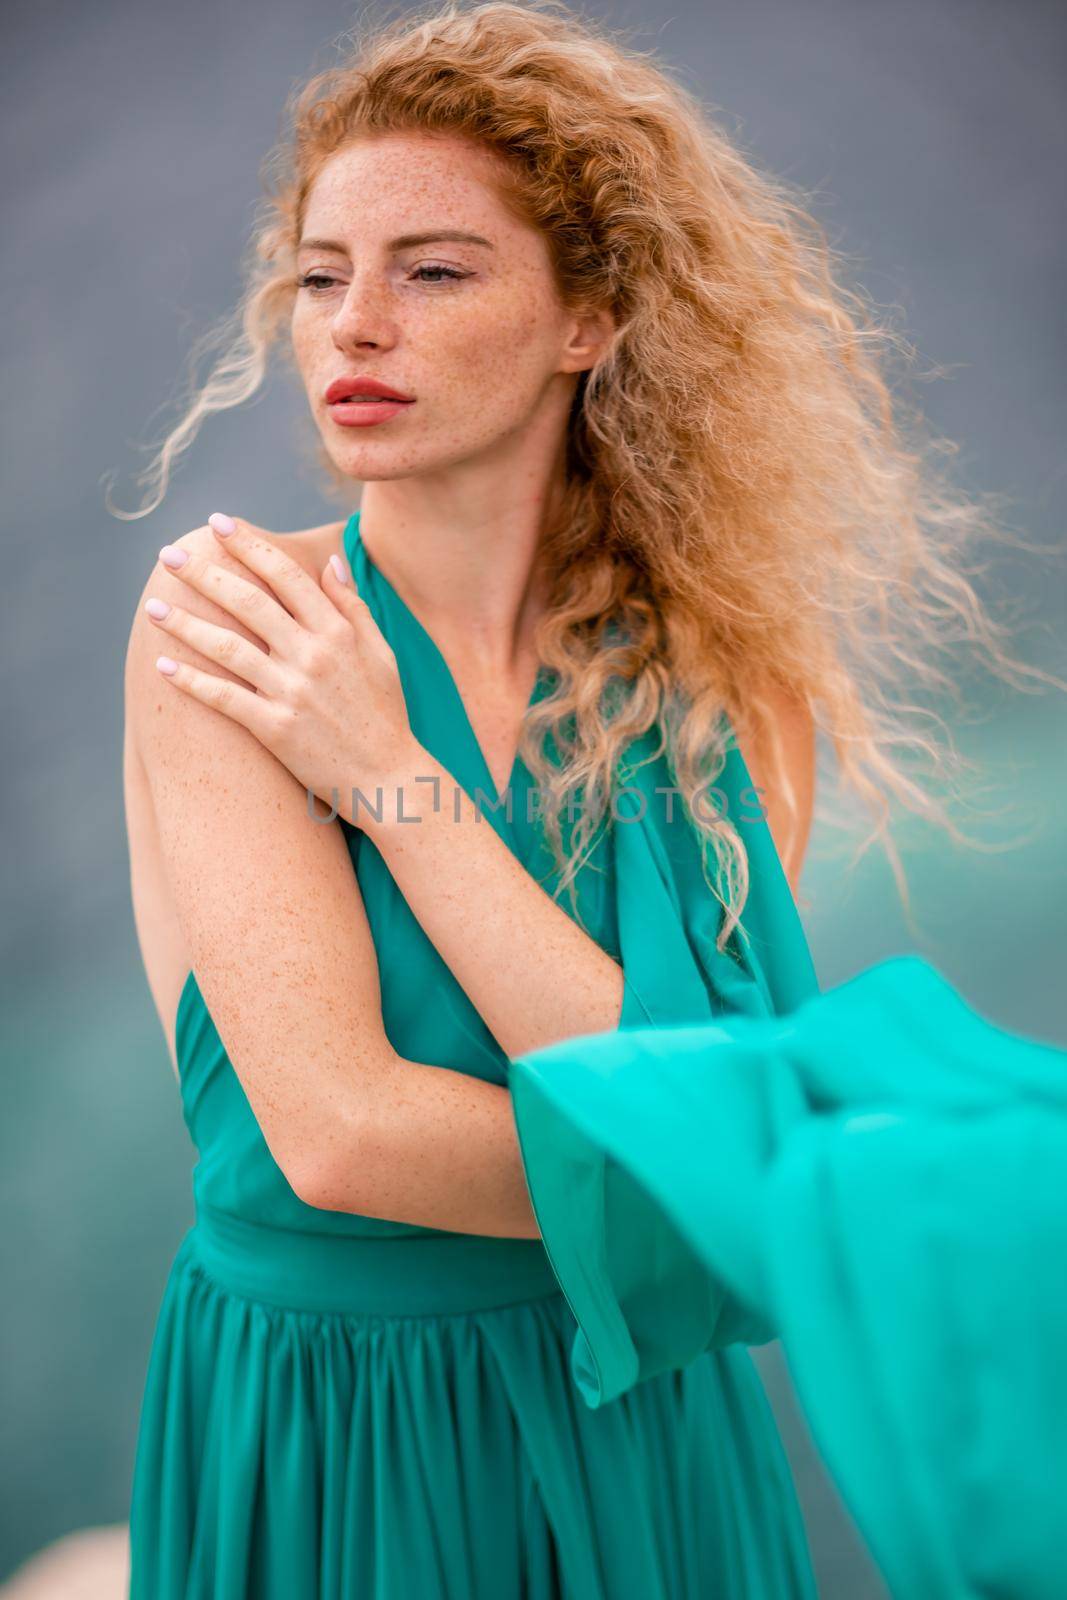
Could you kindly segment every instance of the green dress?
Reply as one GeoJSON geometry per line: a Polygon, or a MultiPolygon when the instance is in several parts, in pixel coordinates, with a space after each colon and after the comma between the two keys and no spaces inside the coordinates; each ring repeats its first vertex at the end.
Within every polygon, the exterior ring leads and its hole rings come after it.
{"type": "Polygon", "coordinates": [[[1067,1201],[1067,1051],[998,1028],[975,1012],[931,962],[909,954],[884,960],[778,1018],[729,1017],[707,1024],[575,1037],[517,1059],[509,1066],[513,1102],[541,1233],[563,1270],[580,1324],[583,1385],[601,1396],[615,1393],[683,1348],[717,1344],[741,1322],[778,1335],[812,1436],[893,1596],[905,1600],[1063,1600],[1067,1587],[1064,1522],[1067,1511],[1067,1201]],[[652,1262],[672,1253],[690,1264],[668,1283],[657,1293],[652,1262]],[[694,1260],[705,1269],[704,1304],[690,1282],[694,1260]],[[603,1245],[603,1268],[591,1275],[581,1266],[603,1245]],[[612,1246],[621,1236],[640,1242],[622,1257],[612,1246]],[[575,1206],[574,1194],[599,1197],[600,1205],[575,1206]]]}
{"type": "MultiPolygon", "coordinates": [[[[193,972],[180,995],[175,1036],[184,1116],[200,1157],[194,1171],[195,1222],[181,1243],[165,1289],[145,1384],[131,1503],[131,1600],[332,1600],[814,1600],[815,1588],[803,1520],[772,1412],[746,1344],[768,1338],[764,1323],[721,1298],[704,1265],[658,1210],[619,1210],[606,1160],[524,1133],[522,1150],[532,1197],[569,1195],[566,1218],[553,1211],[543,1240],[475,1236],[313,1208],[298,1200],[268,1150],[193,972]]],[[[621,1029],[708,1022],[727,1013],[770,1019],[819,992],[803,931],[739,751],[733,749],[718,783],[749,849],[753,887],[744,918],[751,942],[714,950],[721,909],[703,880],[696,833],[668,794],[670,778],[651,734],[633,744],[615,821],[578,877],[583,925],[625,968],[621,1029]]],[[[368,835],[342,823],[378,953],[384,1026],[398,1054],[508,1086],[509,1061],[417,921],[368,835]]],[[[483,808],[483,818],[550,891],[552,861],[521,760],[503,797],[498,796],[451,673],[434,642],[367,555],[353,514],[343,542],[359,591],[396,654],[413,733],[483,808]]]]}

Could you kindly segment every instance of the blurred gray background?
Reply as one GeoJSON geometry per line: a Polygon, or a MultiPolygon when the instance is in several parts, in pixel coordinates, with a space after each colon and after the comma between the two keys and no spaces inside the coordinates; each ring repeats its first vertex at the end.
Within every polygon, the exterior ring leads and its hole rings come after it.
{"type": "MultiPolygon", "coordinates": [[[[160,546],[223,508],[281,532],[342,515],[308,465],[306,405],[289,378],[278,376],[254,405],[209,421],[156,514],[135,524],[108,515],[104,485],[126,511],[142,499],[133,477],[173,416],[179,378],[192,340],[233,303],[262,157],[277,135],[283,98],[295,81],[332,61],[332,42],[358,15],[332,0],[62,3],[7,11],[1,113],[5,136],[3,457],[6,615],[3,674],[7,920],[4,959],[3,1261],[0,1577],[40,1545],[75,1527],[124,1520],[146,1360],[169,1261],[190,1219],[191,1148],[136,943],[129,892],[121,781],[123,659],[134,605],[160,546]]],[[[722,110],[757,160],[818,194],[817,213],[880,304],[898,304],[924,364],[950,373],[918,389],[932,428],[961,442],[957,473],[965,486],[1010,497],[1014,525],[1045,543],[1062,540],[1065,11],[1055,4],[974,0],[676,0],[673,5],[590,6],[681,70],[684,82],[722,110]]],[[[1014,851],[973,852],[909,821],[896,837],[906,852],[916,923],[905,921],[884,856],[874,850],[850,873],[835,834],[817,825],[805,883],[805,920],[824,988],[891,953],[920,949],[987,1015],[1004,1025],[1067,1046],[1064,780],[1067,776],[1067,696],[1023,696],[977,681],[984,717],[955,731],[960,749],[988,764],[986,800],[1011,802],[1005,828],[1029,837],[1014,851]]],[[[885,1593],[798,1416],[779,1346],[757,1352],[797,1475],[823,1596],[854,1600],[885,1593]]],[[[1063,676],[1064,567],[1046,558],[1008,556],[981,591],[1027,602],[1015,649],[1063,676]]]]}

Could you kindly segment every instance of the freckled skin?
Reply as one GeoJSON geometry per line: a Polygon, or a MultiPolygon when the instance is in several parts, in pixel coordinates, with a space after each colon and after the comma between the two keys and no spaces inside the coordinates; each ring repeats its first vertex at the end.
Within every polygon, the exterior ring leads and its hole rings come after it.
{"type": "Polygon", "coordinates": [[[610,310],[578,317],[560,304],[546,235],[516,217],[499,193],[502,170],[495,155],[464,139],[411,132],[364,138],[335,153],[319,172],[307,198],[299,238],[330,241],[336,249],[300,248],[297,274],[315,281],[296,290],[291,322],[293,356],[328,454],[338,471],[362,484],[361,535],[369,553],[443,651],[499,789],[510,773],[537,665],[533,639],[546,600],[534,567],[547,501],[562,477],[567,422],[579,374],[593,365],[614,330],[610,310]],[[374,427],[343,427],[334,420],[323,397],[334,378],[373,376],[416,402],[374,427]],[[400,236],[443,229],[477,233],[489,244],[440,240],[393,250],[389,243],[400,236]]]}
{"type": "MultiPolygon", "coordinates": [[[[531,578],[547,504],[563,473],[567,421],[579,373],[593,366],[613,333],[609,310],[581,317],[560,306],[546,237],[511,214],[495,185],[500,169],[486,152],[462,140],[410,133],[362,140],[332,156],[308,194],[300,236],[333,241],[300,251],[297,272],[322,281],[295,291],[292,346],[313,415],[335,468],[362,487],[361,535],[371,557],[444,653],[498,792],[506,786],[533,680],[533,636],[545,598],[531,578]],[[336,377],[370,374],[416,400],[375,426],[341,427],[327,409],[323,392],[336,377]],[[489,245],[442,240],[390,250],[396,236],[444,229],[480,233],[489,245]]],[[[398,1059],[384,1031],[374,943],[340,829],[308,826],[305,794],[289,772],[234,721],[162,687],[154,665],[160,640],[139,608],[127,657],[128,726],[126,776],[136,910],[173,1058],[175,1002],[193,964],[266,1141],[296,1193],[309,1204],[462,1232],[537,1237],[507,1089],[469,1074],[398,1059]]],[[[406,780],[401,816],[421,819],[420,829],[377,824],[374,843],[425,932],[509,1056],[618,1025],[623,986],[621,969],[540,886],[468,801],[459,821],[427,804],[427,786],[406,780]]],[[[343,522],[284,536],[288,550],[315,576],[338,545],[343,522]]],[[[178,607],[189,602],[182,580],[159,565],[145,589],[178,607]]],[[[226,562],[214,534],[201,527],[180,540],[191,553],[226,562]]],[[[419,772],[453,788],[455,779],[420,751],[419,772]]],[[[208,620],[229,628],[232,617],[207,600],[208,620]]]]}
{"type": "MultiPolygon", "coordinates": [[[[532,578],[547,503],[562,478],[567,421],[579,373],[593,366],[613,330],[609,311],[579,317],[560,306],[545,236],[515,217],[499,196],[495,159],[467,142],[416,134],[374,137],[337,152],[318,174],[306,201],[300,236],[333,242],[300,251],[296,271],[318,283],[296,289],[292,314],[293,355],[334,467],[361,486],[361,534],[368,552],[444,653],[499,791],[510,774],[536,663],[532,638],[546,598],[532,578]],[[334,378],[368,374],[416,399],[389,419],[368,427],[342,427],[329,412],[323,394],[334,378]],[[443,240],[392,250],[396,236],[444,229],[478,233],[489,245],[443,240]]],[[[306,797],[289,772],[233,721],[161,690],[153,664],[160,644],[139,612],[128,667],[131,706],[130,793],[145,795],[143,833],[158,825],[173,903],[164,907],[173,980],[164,1009],[172,1043],[178,986],[193,965],[267,1143],[295,1192],[312,1205],[473,1233],[537,1237],[507,1089],[475,1075],[398,1059],[382,1024],[376,951],[341,830],[307,825],[306,797]],[[211,794],[188,792],[189,772],[209,772],[211,794]],[[186,930],[198,929],[195,963],[186,930]]],[[[621,1005],[622,970],[537,883],[468,801],[462,815],[423,813],[417,850],[407,828],[377,825],[374,843],[433,943],[508,1054],[616,1025],[621,1005]]],[[[344,522],[285,536],[294,557],[319,574],[344,522]]],[[[161,566],[152,574],[152,592],[177,605],[187,599],[180,580],[161,566]]],[[[218,540],[200,528],[181,543],[214,559],[218,540]]],[[[398,814],[413,818],[427,787],[411,783],[398,814]]],[[[437,764],[419,752],[419,773],[437,774],[437,764]]]]}
{"type": "MultiPolygon", "coordinates": [[[[297,292],[292,319],[293,352],[330,457],[341,471],[363,482],[418,477],[406,497],[395,490],[386,501],[393,512],[408,504],[409,513],[458,487],[448,481],[449,470],[462,469],[462,494],[471,511],[506,482],[544,487],[563,434],[578,372],[591,365],[596,352],[582,325],[559,305],[545,235],[517,220],[494,191],[495,161],[488,153],[461,139],[395,133],[360,142],[335,154],[317,177],[305,210],[301,237],[330,239],[345,246],[344,252],[302,251],[300,273],[324,272],[336,282],[297,292]],[[334,376],[365,371],[418,400],[417,405],[386,424],[363,429],[342,429],[331,420],[321,394],[334,376]],[[482,234],[494,247],[440,240],[390,254],[386,242],[399,235],[439,226],[482,234]],[[413,277],[415,268],[433,262],[465,274],[459,281],[431,271],[413,277]],[[480,491],[475,473],[488,473],[480,491]]],[[[368,526],[379,522],[377,496],[369,488],[363,507],[368,526]]]]}

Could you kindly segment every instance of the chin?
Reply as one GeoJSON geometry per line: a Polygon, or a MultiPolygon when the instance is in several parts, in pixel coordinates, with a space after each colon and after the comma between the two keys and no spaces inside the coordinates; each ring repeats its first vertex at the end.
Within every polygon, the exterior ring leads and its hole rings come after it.
{"type": "Polygon", "coordinates": [[[480,453],[477,443],[461,443],[443,451],[419,450],[418,445],[382,438],[374,444],[359,442],[352,450],[330,451],[330,459],[336,471],[361,483],[389,483],[392,478],[419,478],[456,466],[480,453]]]}
{"type": "Polygon", "coordinates": [[[389,481],[417,476],[420,470],[418,463],[407,461],[393,465],[389,463],[371,459],[375,452],[353,452],[346,460],[331,459],[331,466],[336,474],[346,479],[361,482],[389,481]]]}
{"type": "Polygon", "coordinates": [[[374,443],[358,439],[346,448],[343,440],[339,449],[337,439],[321,440],[320,457],[336,473],[348,478],[363,479],[389,478],[409,475],[412,469],[410,449],[405,450],[395,441],[380,440],[374,443]]]}

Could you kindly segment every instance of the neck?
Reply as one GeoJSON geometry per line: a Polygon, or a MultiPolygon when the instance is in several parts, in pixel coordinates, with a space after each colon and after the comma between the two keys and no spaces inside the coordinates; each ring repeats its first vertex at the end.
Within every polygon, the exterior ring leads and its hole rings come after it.
{"type": "Polygon", "coordinates": [[[406,504],[397,506],[371,490],[390,486],[374,484],[366,488],[358,527],[369,558],[450,659],[473,678],[521,682],[528,676],[535,632],[546,605],[546,585],[538,567],[542,522],[541,505],[510,502],[504,513],[467,519],[441,506],[428,515],[406,504]]]}

